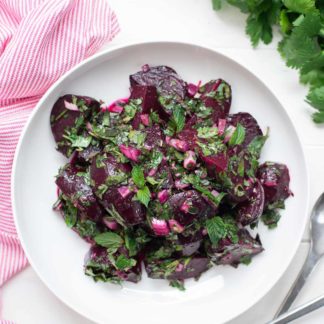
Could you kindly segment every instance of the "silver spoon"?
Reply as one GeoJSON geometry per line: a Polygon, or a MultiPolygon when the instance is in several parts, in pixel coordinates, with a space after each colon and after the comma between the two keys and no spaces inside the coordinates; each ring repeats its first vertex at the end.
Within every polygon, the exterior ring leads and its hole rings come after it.
{"type": "MultiPolygon", "coordinates": [[[[288,310],[293,303],[299,293],[304,285],[307,279],[313,270],[316,266],[319,260],[324,254],[324,194],[323,192],[316,202],[312,210],[310,227],[311,231],[311,239],[309,252],[304,264],[297,278],[280,307],[276,314],[275,318],[288,311],[288,310]]],[[[317,302],[318,307],[323,306],[323,304],[318,304],[317,302]]],[[[310,311],[315,310],[312,308],[310,311]]],[[[301,316],[305,314],[304,312],[301,316]]]]}

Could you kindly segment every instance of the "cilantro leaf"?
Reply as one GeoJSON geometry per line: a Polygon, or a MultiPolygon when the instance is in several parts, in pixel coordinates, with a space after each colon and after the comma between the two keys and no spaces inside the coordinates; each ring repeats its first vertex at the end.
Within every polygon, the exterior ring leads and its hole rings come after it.
{"type": "Polygon", "coordinates": [[[229,145],[231,146],[238,145],[242,144],[245,138],[245,134],[246,132],[244,127],[239,123],[236,126],[236,128],[229,141],[229,145]]]}
{"type": "Polygon", "coordinates": [[[145,179],[143,171],[141,166],[137,165],[134,165],[132,171],[132,178],[135,184],[138,188],[140,188],[144,187],[145,183],[145,179]]]}
{"type": "Polygon", "coordinates": [[[265,143],[269,136],[268,133],[268,128],[265,136],[256,136],[249,144],[247,148],[250,154],[257,159],[259,159],[261,152],[262,149],[265,143]]]}
{"type": "Polygon", "coordinates": [[[106,232],[99,234],[94,237],[95,242],[99,245],[108,248],[118,248],[123,244],[123,240],[122,237],[115,233],[111,232],[106,232]]]}
{"type": "Polygon", "coordinates": [[[144,205],[147,207],[148,207],[148,204],[151,198],[151,194],[149,188],[146,186],[137,191],[136,196],[139,201],[144,205]]]}
{"type": "Polygon", "coordinates": [[[315,108],[319,110],[320,111],[313,114],[313,118],[314,122],[319,123],[320,123],[324,122],[324,85],[320,87],[311,89],[308,94],[307,96],[307,100],[305,100],[315,108]]]}

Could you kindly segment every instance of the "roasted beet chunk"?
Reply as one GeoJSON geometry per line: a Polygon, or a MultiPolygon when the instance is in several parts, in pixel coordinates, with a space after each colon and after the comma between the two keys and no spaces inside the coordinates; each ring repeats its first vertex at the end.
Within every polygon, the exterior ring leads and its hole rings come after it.
{"type": "Polygon", "coordinates": [[[98,154],[102,151],[102,147],[101,147],[97,145],[91,145],[81,151],[78,151],[77,154],[76,161],[81,164],[84,165],[91,163],[92,159],[98,154]]]}
{"type": "Polygon", "coordinates": [[[138,201],[134,200],[133,199],[136,194],[123,186],[117,187],[114,186],[110,188],[102,194],[102,198],[100,201],[105,208],[112,217],[116,217],[116,212],[128,226],[143,223],[145,219],[146,211],[145,206],[138,201]]]}
{"type": "Polygon", "coordinates": [[[159,279],[180,280],[191,278],[197,278],[204,272],[210,268],[210,262],[207,257],[199,256],[192,256],[188,262],[187,258],[170,259],[160,260],[162,259],[148,260],[144,259],[145,268],[149,278],[155,279],[159,279]]]}
{"type": "Polygon", "coordinates": [[[164,137],[162,133],[162,131],[159,125],[158,124],[154,124],[154,125],[145,129],[144,132],[146,135],[145,139],[144,146],[146,149],[151,150],[154,148],[160,148],[163,146],[164,142],[164,137]]]}
{"type": "Polygon", "coordinates": [[[89,218],[95,221],[97,221],[101,219],[104,213],[104,212],[97,200],[88,182],[87,172],[81,172],[71,167],[68,163],[60,172],[56,179],[56,183],[62,193],[83,213],[89,218]]]}
{"type": "Polygon", "coordinates": [[[234,115],[229,115],[227,119],[228,124],[234,126],[236,128],[237,124],[241,124],[245,129],[245,137],[243,142],[240,146],[243,148],[247,147],[250,142],[256,137],[258,136],[262,136],[263,134],[256,120],[253,116],[248,113],[242,112],[243,113],[232,114],[234,115]]]}
{"type": "Polygon", "coordinates": [[[237,243],[233,243],[229,238],[222,239],[216,247],[212,246],[209,247],[208,253],[212,261],[219,265],[231,265],[236,266],[242,262],[248,262],[251,257],[263,251],[262,245],[258,236],[254,239],[249,233],[246,229],[240,229],[238,233],[239,239],[237,243]]]}
{"type": "Polygon", "coordinates": [[[171,209],[175,219],[182,225],[187,225],[191,223],[195,220],[198,220],[204,218],[208,218],[214,215],[215,211],[215,207],[206,201],[197,191],[193,190],[182,192],[175,194],[169,198],[168,202],[167,202],[171,209]]]}
{"type": "Polygon", "coordinates": [[[203,236],[202,231],[200,230],[198,231],[192,235],[184,235],[187,233],[185,233],[178,235],[179,243],[179,244],[182,248],[182,252],[181,250],[183,256],[189,256],[197,252],[202,242],[203,236]]]}
{"type": "Polygon", "coordinates": [[[140,263],[137,259],[130,258],[126,255],[122,253],[115,253],[117,254],[112,256],[115,260],[115,265],[113,265],[109,256],[107,249],[99,246],[92,246],[86,257],[85,264],[85,274],[92,277],[96,281],[100,281],[118,283],[122,281],[128,281],[136,283],[140,281],[141,277],[141,270],[140,263]]]}
{"type": "Polygon", "coordinates": [[[83,119],[87,119],[91,113],[99,111],[100,107],[99,102],[92,98],[84,96],[78,96],[69,94],[61,97],[56,101],[52,109],[50,119],[51,129],[55,140],[57,144],[57,150],[69,157],[78,146],[77,144],[85,146],[87,142],[84,140],[82,144],[79,140],[77,143],[77,135],[82,135],[82,130],[85,124],[83,119]]]}
{"type": "Polygon", "coordinates": [[[207,108],[212,108],[213,110],[212,118],[214,122],[218,122],[218,119],[224,119],[228,114],[230,109],[232,97],[231,92],[231,88],[228,83],[221,79],[216,79],[218,80],[213,80],[207,83],[200,88],[201,97],[200,97],[202,101],[207,108]]]}
{"type": "Polygon", "coordinates": [[[226,154],[224,153],[220,153],[215,155],[205,156],[201,154],[201,158],[207,168],[208,174],[211,177],[217,177],[217,174],[226,170],[228,165],[228,158],[226,154]]]}
{"type": "Polygon", "coordinates": [[[156,89],[154,86],[137,85],[133,85],[131,89],[131,94],[130,99],[141,99],[141,103],[142,111],[143,114],[148,114],[153,110],[158,110],[159,107],[158,96],[156,89]]]}
{"type": "Polygon", "coordinates": [[[262,215],[264,208],[264,202],[265,200],[264,191],[260,181],[256,180],[251,195],[248,200],[245,201],[237,206],[237,221],[241,223],[244,227],[245,226],[254,222],[262,215]]]}
{"type": "Polygon", "coordinates": [[[97,191],[99,190],[99,192],[104,189],[104,186],[115,185],[119,184],[126,180],[128,176],[127,174],[132,170],[129,164],[123,163],[118,163],[115,158],[111,155],[103,154],[98,154],[92,161],[90,168],[90,176],[93,182],[93,185],[97,191]],[[103,189],[100,190],[100,185],[103,189]]]}
{"type": "Polygon", "coordinates": [[[290,194],[289,185],[290,180],[289,171],[286,165],[278,163],[269,162],[265,162],[258,167],[257,176],[261,183],[264,189],[265,197],[265,204],[267,205],[272,204],[278,201],[282,201],[289,197],[290,194]]]}
{"type": "Polygon", "coordinates": [[[179,97],[183,99],[186,93],[186,84],[172,68],[165,66],[155,66],[151,67],[145,64],[142,69],[142,70],[130,76],[130,81],[132,88],[136,85],[149,86],[155,86],[159,94],[163,96],[174,96],[179,97]]]}

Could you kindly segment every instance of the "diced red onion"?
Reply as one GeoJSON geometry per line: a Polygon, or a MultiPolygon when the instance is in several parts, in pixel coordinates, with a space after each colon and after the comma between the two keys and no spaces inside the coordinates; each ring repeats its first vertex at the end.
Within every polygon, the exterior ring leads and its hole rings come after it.
{"type": "Polygon", "coordinates": [[[149,115],[147,114],[141,114],[140,117],[142,124],[146,126],[149,126],[149,115]]]}
{"type": "Polygon", "coordinates": [[[161,204],[165,203],[168,199],[169,197],[169,193],[167,189],[165,189],[161,191],[158,194],[158,198],[161,204]]]}
{"type": "Polygon", "coordinates": [[[107,110],[110,112],[117,113],[121,113],[123,111],[123,107],[120,105],[123,103],[128,103],[129,99],[128,97],[126,98],[121,98],[114,101],[107,107],[102,109],[107,110]]]}
{"type": "Polygon", "coordinates": [[[184,230],[184,228],[180,223],[173,219],[172,219],[168,221],[170,227],[172,231],[178,233],[182,233],[184,230]]]}
{"type": "Polygon", "coordinates": [[[211,193],[214,197],[217,197],[219,194],[219,192],[215,190],[212,190],[211,193]]]}
{"type": "Polygon", "coordinates": [[[187,87],[188,93],[190,96],[194,97],[197,93],[199,89],[202,82],[200,79],[197,85],[190,83],[189,83],[187,87]]]}
{"type": "Polygon", "coordinates": [[[277,184],[277,182],[275,181],[268,180],[263,183],[263,184],[268,187],[275,187],[277,184]]]}
{"type": "Polygon", "coordinates": [[[141,151],[137,149],[130,146],[126,146],[123,144],[122,143],[119,147],[120,151],[128,158],[133,161],[138,162],[138,159],[141,154],[141,151]]]}
{"type": "Polygon", "coordinates": [[[221,83],[222,82],[221,79],[218,79],[216,83],[212,86],[211,92],[216,91],[221,83]]]}
{"type": "Polygon", "coordinates": [[[184,183],[183,184],[180,180],[176,180],[175,183],[175,187],[178,189],[183,189],[189,187],[190,184],[184,183]]]}
{"type": "Polygon", "coordinates": [[[221,135],[224,133],[226,125],[226,119],[219,119],[218,122],[218,134],[221,135]]]}
{"type": "Polygon", "coordinates": [[[130,189],[126,186],[121,186],[123,187],[118,188],[118,191],[123,198],[125,198],[131,193],[130,189]]]}
{"type": "Polygon", "coordinates": [[[112,220],[108,220],[104,218],[103,219],[104,224],[109,228],[109,229],[114,230],[118,229],[118,223],[116,221],[112,220]]]}
{"type": "Polygon", "coordinates": [[[170,143],[171,137],[170,136],[166,136],[165,139],[165,141],[168,145],[170,143]]]}
{"type": "Polygon", "coordinates": [[[57,197],[59,197],[60,193],[60,189],[57,185],[56,192],[57,197]]]}
{"type": "Polygon", "coordinates": [[[189,146],[187,142],[185,141],[184,141],[177,139],[171,139],[168,144],[173,147],[177,150],[181,152],[185,152],[189,150],[189,146]]]}
{"type": "Polygon", "coordinates": [[[180,208],[180,210],[186,213],[188,213],[190,208],[190,204],[189,206],[186,201],[184,202],[183,202],[180,208]]]}
{"type": "Polygon", "coordinates": [[[157,168],[153,168],[149,170],[148,175],[148,176],[152,177],[153,176],[157,173],[157,168]]]}
{"type": "Polygon", "coordinates": [[[177,272],[181,272],[184,268],[184,265],[181,263],[179,263],[176,267],[175,271],[177,272]]]}
{"type": "Polygon", "coordinates": [[[71,165],[73,165],[77,162],[78,158],[78,154],[79,154],[77,150],[73,151],[73,152],[70,158],[70,161],[69,161],[71,165]]]}
{"type": "Polygon", "coordinates": [[[185,154],[185,158],[183,164],[184,168],[189,170],[193,169],[196,165],[196,156],[195,152],[191,151],[187,151],[185,154]]]}
{"type": "Polygon", "coordinates": [[[79,111],[79,110],[76,104],[71,103],[65,100],[64,99],[64,104],[66,109],[73,111],[79,111]]]}
{"type": "Polygon", "coordinates": [[[202,231],[202,235],[205,236],[209,233],[208,232],[206,228],[205,227],[202,231]]]}
{"type": "Polygon", "coordinates": [[[167,224],[166,220],[160,220],[156,218],[152,218],[152,228],[155,234],[159,236],[164,236],[168,235],[170,231],[167,224]]]}

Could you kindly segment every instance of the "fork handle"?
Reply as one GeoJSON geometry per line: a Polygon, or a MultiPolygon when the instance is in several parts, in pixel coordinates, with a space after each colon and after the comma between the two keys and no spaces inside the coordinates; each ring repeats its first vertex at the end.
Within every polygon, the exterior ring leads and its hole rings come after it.
{"type": "Polygon", "coordinates": [[[306,280],[313,270],[317,263],[319,259],[319,255],[315,254],[311,245],[308,255],[300,272],[294,283],[288,293],[277,312],[275,316],[275,318],[288,311],[288,310],[293,303],[299,293],[304,285],[306,280]]]}

